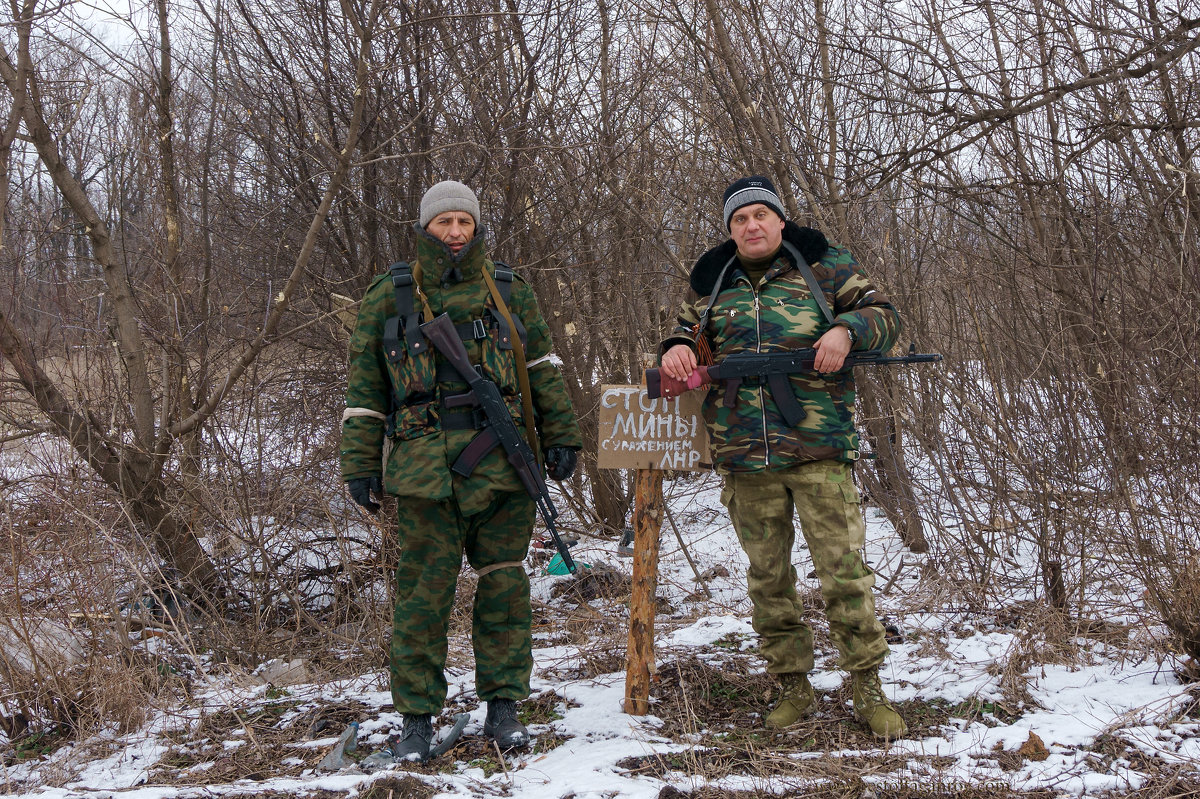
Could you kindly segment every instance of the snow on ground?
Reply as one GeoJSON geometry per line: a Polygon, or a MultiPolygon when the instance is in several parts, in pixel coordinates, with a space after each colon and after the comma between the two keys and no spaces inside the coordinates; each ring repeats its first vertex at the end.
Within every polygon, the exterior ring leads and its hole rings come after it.
{"type": "MultiPolygon", "coordinates": [[[[816,754],[843,757],[884,754],[906,758],[907,766],[863,778],[884,785],[1004,786],[1015,791],[1046,789],[1067,797],[1136,790],[1146,777],[1146,764],[1182,765],[1200,763],[1200,722],[1192,689],[1176,680],[1171,664],[1113,644],[1081,642],[1063,662],[1042,662],[1028,653],[1037,631],[979,623],[960,608],[918,607],[920,557],[902,552],[893,531],[877,514],[868,513],[868,559],[880,573],[881,587],[904,560],[905,570],[879,598],[880,612],[904,630],[883,672],[886,689],[897,702],[937,702],[951,709],[947,722],[885,748],[816,754]],[[1006,701],[1004,679],[1023,686],[1025,707],[1000,708],[1006,701]],[[1112,739],[1145,756],[1137,763],[1097,744],[1112,739]],[[1043,743],[1030,757],[1014,755],[1033,735],[1043,743]],[[977,708],[958,717],[954,708],[977,708]]],[[[534,728],[535,733],[564,739],[556,748],[510,756],[506,770],[492,773],[473,763],[446,764],[441,772],[414,774],[446,797],[503,795],[525,799],[656,797],[667,783],[686,790],[702,787],[700,775],[668,774],[666,781],[619,765],[626,758],[683,751],[693,744],[665,738],[661,719],[623,714],[624,674],[618,671],[583,679],[562,679],[563,668],[586,653],[557,639],[536,650],[533,694],[555,691],[561,717],[534,728]]],[[[249,688],[216,679],[193,697],[193,706],[164,713],[138,734],[63,747],[47,759],[6,767],[0,782],[9,792],[27,796],[150,799],[266,794],[300,795],[319,790],[360,793],[391,770],[367,776],[356,769],[201,786],[147,784],[152,768],[168,749],[165,734],[195,721],[203,710],[245,707],[263,699],[264,686],[249,688]]],[[[660,593],[678,612],[658,618],[658,663],[688,656],[719,658],[732,650],[753,658],[754,637],[744,587],[745,560],[719,506],[712,478],[680,488],[668,483],[671,508],[699,571],[725,570],[709,582],[712,598],[701,597],[669,523],[663,528],[660,593]]],[[[352,680],[290,687],[292,698],[331,703],[354,701],[376,711],[360,720],[359,750],[381,747],[400,717],[390,711],[385,674],[373,672],[352,680]]],[[[484,709],[475,702],[470,669],[450,672],[450,699],[473,709],[465,736],[481,734],[484,709]]],[[[580,561],[630,570],[631,561],[614,557],[614,543],[584,541],[574,555],[580,561]]],[[[814,686],[827,697],[840,686],[844,676],[833,668],[834,654],[819,650],[814,686]]],[[[779,790],[796,784],[733,776],[717,781],[725,789],[779,790]]],[[[534,576],[534,597],[555,606],[550,590],[560,577],[534,576]]],[[[340,727],[329,737],[296,744],[325,751],[334,747],[340,727]]],[[[802,547],[796,558],[803,582],[806,569],[802,547]]],[[[226,747],[241,745],[232,733],[226,747]]]]}

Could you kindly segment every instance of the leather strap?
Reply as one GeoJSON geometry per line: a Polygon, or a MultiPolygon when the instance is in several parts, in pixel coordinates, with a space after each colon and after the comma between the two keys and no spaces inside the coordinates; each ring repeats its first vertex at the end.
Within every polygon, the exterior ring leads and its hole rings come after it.
{"type": "Polygon", "coordinates": [[[509,334],[517,367],[526,430],[527,440],[537,459],[539,466],[542,462],[542,455],[535,427],[530,385],[527,366],[521,337],[517,333],[518,329],[508,307],[486,267],[481,271],[496,304],[497,309],[509,326],[509,334]]]}
{"type": "Polygon", "coordinates": [[[492,428],[484,427],[462,450],[451,467],[451,471],[463,477],[469,477],[482,459],[500,444],[499,439],[492,428]]]}

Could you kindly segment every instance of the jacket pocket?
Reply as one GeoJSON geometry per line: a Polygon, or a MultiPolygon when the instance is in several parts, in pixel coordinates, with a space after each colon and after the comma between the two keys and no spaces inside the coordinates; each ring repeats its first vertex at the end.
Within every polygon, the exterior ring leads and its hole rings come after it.
{"type": "Polygon", "coordinates": [[[430,352],[414,357],[407,354],[395,364],[388,362],[389,375],[396,394],[396,400],[403,404],[411,396],[434,392],[436,379],[435,368],[435,360],[430,352]]]}
{"type": "Polygon", "coordinates": [[[489,337],[480,341],[480,364],[484,376],[496,384],[504,395],[509,396],[519,392],[519,382],[517,374],[515,355],[514,351],[501,349],[496,340],[500,332],[493,327],[489,332],[489,337]]]}
{"type": "Polygon", "coordinates": [[[422,403],[410,405],[403,405],[394,412],[391,438],[397,441],[407,441],[417,439],[437,432],[439,425],[438,405],[436,400],[422,403]]]}
{"type": "Polygon", "coordinates": [[[444,435],[436,428],[418,437],[406,439],[395,438],[385,461],[384,476],[385,491],[394,495],[437,500],[444,499],[450,495],[451,481],[445,450],[444,435]]]}

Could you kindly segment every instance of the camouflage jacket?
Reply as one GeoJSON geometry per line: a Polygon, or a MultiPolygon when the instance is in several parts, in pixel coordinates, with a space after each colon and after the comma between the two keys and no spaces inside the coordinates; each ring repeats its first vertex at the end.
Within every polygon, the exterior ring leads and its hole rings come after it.
{"type": "MultiPolygon", "coordinates": [[[[389,360],[382,344],[387,319],[398,315],[393,281],[386,273],[373,282],[363,298],[350,344],[348,380],[342,430],[341,469],[343,480],[382,474],[385,489],[389,494],[438,500],[454,497],[465,515],[484,510],[498,492],[524,490],[500,446],[484,457],[467,479],[451,472],[449,467],[478,431],[471,429],[443,429],[442,419],[449,414],[471,413],[470,409],[450,410],[442,402],[448,396],[464,393],[469,387],[432,346],[416,356],[407,351],[401,338],[398,356],[389,360]]],[[[499,387],[520,430],[525,431],[515,357],[506,339],[502,343],[496,306],[483,277],[483,269],[495,276],[495,264],[486,258],[482,228],[456,258],[442,242],[417,227],[417,257],[411,268],[421,290],[413,293],[415,310],[422,310],[422,294],[434,316],[447,313],[456,325],[475,324],[486,329],[486,337],[463,341],[472,362],[499,387]]],[[[529,285],[515,277],[508,305],[515,322],[523,327],[533,406],[543,450],[556,446],[582,447],[581,436],[560,371],[550,359],[552,345],[549,332],[529,285]]]]}
{"type": "MultiPolygon", "coordinates": [[[[853,461],[858,458],[858,439],[854,423],[855,383],[850,368],[834,374],[795,374],[788,379],[807,416],[795,427],[787,426],[767,387],[749,379],[739,387],[733,409],[724,406],[724,385],[711,386],[703,404],[715,466],[722,471],[753,471],[782,468],[802,462],[827,459],[853,461]]],[[[811,347],[829,327],[806,282],[784,247],[756,287],[735,261],[725,273],[723,284],[703,332],[716,361],[740,352],[771,352],[811,347]]],[[[888,299],[871,282],[847,249],[830,245],[820,232],[787,222],[783,235],[808,261],[838,324],[851,328],[857,338],[854,349],[889,349],[899,336],[900,318],[888,299]]],[[[675,330],[660,346],[660,354],[680,342],[696,347],[694,329],[702,315],[719,274],[736,252],[736,244],[731,239],[701,256],[690,274],[691,293],[680,309],[675,330]]]]}

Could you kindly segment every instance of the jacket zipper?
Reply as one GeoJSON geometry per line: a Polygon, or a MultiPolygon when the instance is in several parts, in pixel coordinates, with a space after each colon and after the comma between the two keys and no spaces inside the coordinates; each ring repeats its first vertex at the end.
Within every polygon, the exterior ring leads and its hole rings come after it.
{"type": "MultiPolygon", "coordinates": [[[[758,389],[764,447],[764,467],[769,469],[770,457],[770,450],[766,418],[764,389],[760,379],[758,389]]],[[[756,333],[756,353],[761,353],[761,321],[759,293],[756,287],[752,287],[754,302],[756,333]]]]}

